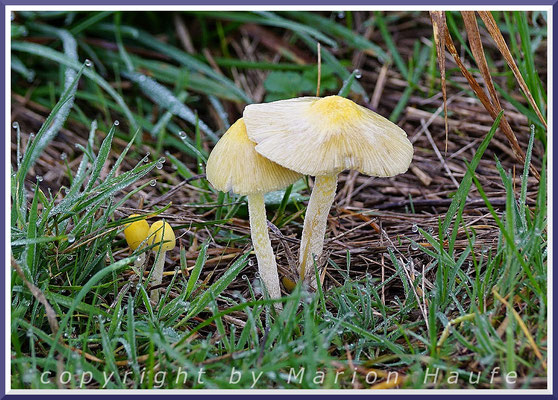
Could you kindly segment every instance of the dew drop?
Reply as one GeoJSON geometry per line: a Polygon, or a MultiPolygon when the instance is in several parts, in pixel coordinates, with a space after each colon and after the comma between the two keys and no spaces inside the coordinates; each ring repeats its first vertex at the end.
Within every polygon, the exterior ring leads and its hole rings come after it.
{"type": "Polygon", "coordinates": [[[246,280],[248,279],[247,275],[243,274],[241,277],[241,279],[246,280]]]}
{"type": "Polygon", "coordinates": [[[117,120],[114,121],[114,126],[118,126],[119,125],[119,121],[117,120]]]}
{"type": "Polygon", "coordinates": [[[159,162],[157,162],[155,166],[156,166],[156,168],[160,170],[161,169],[163,168],[163,164],[159,162]]]}
{"type": "Polygon", "coordinates": [[[417,250],[418,249],[418,245],[417,244],[413,242],[411,245],[411,249],[413,250],[417,250]]]}
{"type": "Polygon", "coordinates": [[[64,193],[67,194],[69,194],[70,190],[69,188],[65,187],[64,189],[64,193]]]}
{"type": "Polygon", "coordinates": [[[62,154],[61,152],[60,159],[63,161],[67,159],[67,155],[64,151],[62,154]]]}
{"type": "Polygon", "coordinates": [[[412,232],[415,232],[415,234],[418,230],[418,226],[415,224],[413,224],[412,228],[412,232]]]}
{"type": "Polygon", "coordinates": [[[141,75],[139,78],[140,83],[141,82],[145,82],[147,79],[145,75],[141,75]]]}
{"type": "Polygon", "coordinates": [[[180,131],[178,134],[181,139],[187,138],[186,137],[186,132],[184,131],[180,131]]]}
{"type": "Polygon", "coordinates": [[[36,175],[36,179],[38,182],[42,182],[43,181],[43,177],[40,175],[36,175]]]}
{"type": "Polygon", "coordinates": [[[141,160],[145,163],[147,163],[149,160],[150,159],[146,156],[141,160]]]}
{"type": "Polygon", "coordinates": [[[13,129],[17,129],[19,128],[19,124],[17,121],[15,123],[14,121],[12,125],[13,129]]]}
{"type": "Polygon", "coordinates": [[[161,157],[158,161],[160,163],[164,164],[166,162],[166,158],[165,157],[161,157]]]}
{"type": "Polygon", "coordinates": [[[69,243],[73,243],[75,240],[75,236],[71,234],[69,235],[68,235],[67,239],[69,243]]]}
{"type": "Polygon", "coordinates": [[[362,72],[358,69],[356,69],[354,70],[355,76],[356,79],[360,79],[362,76],[362,72]]]}
{"type": "Polygon", "coordinates": [[[92,67],[93,65],[92,61],[88,59],[86,59],[85,62],[85,66],[88,67],[92,67]]]}
{"type": "Polygon", "coordinates": [[[154,180],[151,180],[149,184],[150,184],[151,187],[156,186],[156,180],[152,179],[154,180]]]}
{"type": "Polygon", "coordinates": [[[27,331],[27,334],[26,332],[27,337],[31,337],[33,336],[33,332],[32,329],[29,328],[27,331]]]}
{"type": "Polygon", "coordinates": [[[143,261],[143,256],[141,255],[139,256],[138,256],[136,260],[138,263],[142,263],[143,261]]]}
{"type": "Polygon", "coordinates": [[[34,133],[30,133],[29,137],[29,141],[31,141],[35,138],[35,134],[34,133]]]}

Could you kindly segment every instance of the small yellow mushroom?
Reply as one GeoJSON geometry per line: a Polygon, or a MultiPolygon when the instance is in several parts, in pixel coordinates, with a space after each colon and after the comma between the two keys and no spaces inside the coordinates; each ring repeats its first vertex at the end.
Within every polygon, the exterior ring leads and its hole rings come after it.
{"type": "MultiPolygon", "coordinates": [[[[142,219],[125,225],[124,234],[126,241],[128,245],[132,250],[136,250],[141,244],[147,238],[149,229],[149,225],[145,219],[142,219]]],[[[140,217],[140,214],[132,214],[129,218],[140,217]]]]}
{"type": "MultiPolygon", "coordinates": [[[[163,273],[166,252],[175,248],[176,244],[176,240],[174,232],[171,226],[166,222],[162,220],[153,223],[150,228],[148,234],[148,245],[158,244],[152,248],[156,255],[156,259],[153,272],[152,273],[153,286],[161,285],[162,281],[163,273]]],[[[150,298],[156,304],[159,300],[159,289],[152,290],[150,298]]]]}
{"type": "MultiPolygon", "coordinates": [[[[124,234],[127,243],[131,250],[134,251],[147,239],[149,230],[149,225],[145,219],[142,219],[125,225],[124,234]]],[[[142,268],[146,257],[142,254],[143,255],[138,256],[134,262],[134,266],[138,274],[142,268]]],[[[132,214],[129,218],[140,217],[140,214],[132,214]]]]}

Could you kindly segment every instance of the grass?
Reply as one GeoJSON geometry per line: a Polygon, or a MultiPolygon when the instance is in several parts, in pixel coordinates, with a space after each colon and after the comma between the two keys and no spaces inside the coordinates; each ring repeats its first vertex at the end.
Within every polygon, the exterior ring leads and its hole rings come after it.
{"type": "MultiPolygon", "coordinates": [[[[487,115],[448,58],[447,64],[450,139],[443,169],[426,135],[441,149],[445,136],[443,122],[431,117],[441,105],[440,79],[428,13],[201,12],[197,13],[19,12],[12,23],[12,96],[11,249],[11,388],[387,388],[546,388],[547,338],[547,219],[546,132],[493,46],[486,45],[487,59],[507,117],[527,157],[522,165],[507,152],[496,121],[483,117],[487,115]],[[351,173],[343,173],[326,240],[326,256],[315,269],[326,270],[325,281],[314,294],[299,286],[283,295],[281,313],[262,294],[249,239],[245,198],[215,191],[204,178],[204,165],[211,148],[249,102],[264,100],[266,87],[278,87],[273,96],[301,95],[287,81],[314,76],[316,42],[320,41],[327,80],[322,94],[338,93],[368,105],[403,126],[415,144],[415,170],[394,179],[371,179],[351,173]],[[155,256],[149,247],[130,253],[121,231],[134,212],[170,222],[178,239],[178,248],[167,255],[163,294],[157,308],[149,302],[149,273],[155,256]],[[262,42],[254,43],[250,26],[257,26],[262,42]],[[539,182],[530,175],[530,164],[542,174],[539,182]],[[146,260],[142,270],[133,266],[138,257],[146,260]],[[383,79],[378,71],[390,65],[383,79]]],[[[546,27],[543,14],[498,12],[496,18],[539,109],[545,110],[546,27]]],[[[290,276],[310,187],[306,178],[266,198],[269,219],[276,227],[271,236],[282,276],[290,276]]],[[[466,47],[460,13],[447,12],[451,33],[466,47]]]]}

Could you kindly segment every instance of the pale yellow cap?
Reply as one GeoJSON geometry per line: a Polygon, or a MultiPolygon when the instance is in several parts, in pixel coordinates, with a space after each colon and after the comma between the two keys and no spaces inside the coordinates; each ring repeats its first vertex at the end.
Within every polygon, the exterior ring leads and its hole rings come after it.
{"type": "Polygon", "coordinates": [[[244,122],[242,118],[233,124],[218,142],[211,153],[207,162],[206,175],[209,182],[218,190],[225,192],[231,191],[241,195],[245,195],[270,192],[281,189],[297,181],[302,175],[283,167],[263,157],[254,150],[255,143],[249,140],[244,122]]]}
{"type": "Polygon", "coordinates": [[[243,118],[246,124],[249,138],[257,143],[256,151],[265,157],[287,168],[306,175],[316,176],[337,173],[347,169],[356,170],[366,175],[382,177],[394,176],[406,172],[412,160],[413,148],[405,133],[400,127],[374,112],[340,96],[321,97],[303,97],[267,103],[249,105],[245,108],[243,118]]]}
{"type": "MultiPolygon", "coordinates": [[[[145,219],[142,219],[125,225],[124,233],[126,241],[129,246],[132,250],[136,250],[143,241],[148,237],[149,225],[145,219]]],[[[141,216],[138,214],[131,214],[130,218],[141,216]]]]}
{"type": "Polygon", "coordinates": [[[153,223],[150,228],[148,234],[149,238],[148,241],[149,245],[156,244],[160,245],[153,247],[153,251],[158,252],[160,246],[162,253],[174,249],[176,242],[175,235],[171,225],[161,220],[153,223]],[[159,243],[163,242],[162,245],[159,243]]]}

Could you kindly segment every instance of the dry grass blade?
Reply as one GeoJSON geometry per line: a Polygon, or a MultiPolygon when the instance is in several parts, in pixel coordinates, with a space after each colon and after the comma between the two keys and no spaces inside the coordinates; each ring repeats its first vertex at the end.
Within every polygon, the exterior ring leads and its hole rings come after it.
{"type": "Polygon", "coordinates": [[[446,136],[445,145],[445,152],[447,155],[448,137],[447,97],[445,68],[445,37],[444,33],[446,24],[445,11],[431,11],[430,13],[433,29],[434,40],[437,48],[437,55],[440,71],[444,110],[445,132],[446,136]]]}
{"type": "Polygon", "coordinates": [[[499,28],[490,11],[477,11],[484,23],[489,33],[494,40],[498,48],[508,64],[522,90],[526,95],[531,106],[532,106],[546,130],[547,128],[546,122],[540,111],[519,70],[503,37],[499,28]]]}
{"type": "MultiPolygon", "coordinates": [[[[453,57],[463,75],[467,80],[471,88],[475,93],[484,107],[489,113],[492,118],[495,119],[499,112],[493,105],[487,95],[473,76],[468,70],[461,60],[447,27],[446,25],[445,30],[446,46],[448,50],[453,57]]],[[[523,164],[525,160],[525,155],[519,144],[515,135],[505,116],[501,118],[500,127],[510,143],[514,156],[523,164]]],[[[536,169],[536,168],[531,165],[530,170],[537,179],[540,179],[540,175],[536,169]]]]}
{"type": "Polygon", "coordinates": [[[511,311],[517,322],[519,324],[527,339],[536,356],[540,360],[542,365],[545,370],[547,369],[547,365],[545,360],[543,356],[538,348],[534,339],[522,318],[512,305],[507,301],[494,289],[492,291],[493,295],[511,311]]]}
{"type": "Polygon", "coordinates": [[[488,66],[485,56],[481,38],[477,23],[476,16],[474,11],[463,11],[462,14],[468,39],[475,61],[478,66],[491,98],[493,106],[496,108],[496,112],[498,113],[502,110],[500,103],[488,66]]]}

